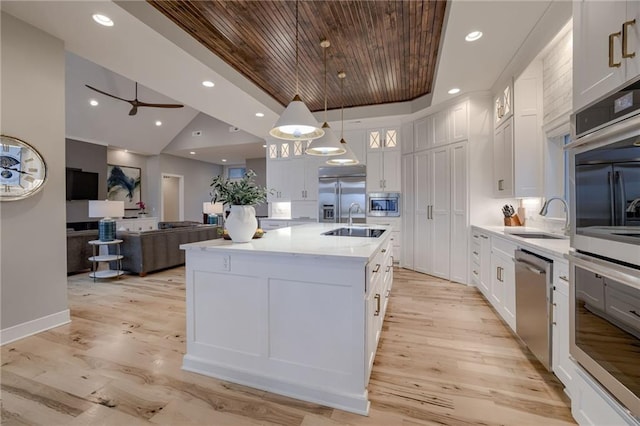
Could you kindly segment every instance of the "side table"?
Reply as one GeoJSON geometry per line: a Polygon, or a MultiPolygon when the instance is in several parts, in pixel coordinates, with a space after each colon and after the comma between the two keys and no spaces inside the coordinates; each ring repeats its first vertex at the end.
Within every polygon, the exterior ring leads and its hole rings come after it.
{"type": "Polygon", "coordinates": [[[94,283],[97,278],[109,278],[118,277],[124,274],[122,270],[122,261],[123,257],[120,253],[120,244],[124,241],[119,239],[115,239],[111,241],[92,240],[87,243],[92,246],[92,256],[88,258],[92,263],[92,270],[89,277],[94,279],[94,283]],[[100,254],[100,246],[116,245],[116,254],[100,254]],[[98,270],[100,262],[112,262],[116,261],[117,268],[114,270],[109,268],[105,270],[98,270]]]}

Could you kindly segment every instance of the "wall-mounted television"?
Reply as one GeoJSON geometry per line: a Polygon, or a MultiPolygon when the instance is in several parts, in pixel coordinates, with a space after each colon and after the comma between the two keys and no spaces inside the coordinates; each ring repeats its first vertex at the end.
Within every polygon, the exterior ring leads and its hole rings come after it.
{"type": "Polygon", "coordinates": [[[99,183],[99,174],[94,172],[85,172],[80,169],[66,168],[66,200],[94,200],[98,199],[99,183]]]}

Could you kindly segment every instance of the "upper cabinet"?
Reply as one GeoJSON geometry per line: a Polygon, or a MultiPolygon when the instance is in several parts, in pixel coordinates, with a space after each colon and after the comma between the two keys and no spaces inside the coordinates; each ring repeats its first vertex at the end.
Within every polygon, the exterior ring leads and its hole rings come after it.
{"type": "Polygon", "coordinates": [[[499,94],[495,99],[494,104],[494,113],[495,121],[494,123],[496,128],[498,127],[508,119],[512,116],[513,110],[512,106],[513,104],[513,99],[512,92],[513,94],[512,82],[509,83],[499,94]]]}
{"type": "Polygon", "coordinates": [[[398,128],[389,128],[387,129],[372,129],[367,132],[367,175],[366,179],[367,185],[367,192],[401,192],[401,178],[400,165],[401,161],[400,140],[400,133],[398,128]]]}
{"type": "Polygon", "coordinates": [[[582,0],[573,2],[573,79],[574,85],[573,100],[574,110],[580,109],[632,79],[640,73],[640,30],[640,4],[636,1],[615,1],[599,2],[582,0]]]}
{"type": "MultiPolygon", "coordinates": [[[[515,81],[513,85],[513,96],[507,104],[509,113],[506,108],[499,111],[505,115],[501,118],[496,117],[495,123],[499,123],[494,132],[494,196],[498,198],[529,197],[539,197],[542,193],[542,147],[543,143],[542,128],[542,99],[543,87],[542,60],[535,60],[529,66],[515,81]]],[[[501,92],[501,96],[512,92],[510,90],[501,92]]],[[[498,113],[500,108],[496,106],[494,113],[498,113]]]]}
{"type": "Polygon", "coordinates": [[[464,101],[444,110],[439,111],[433,114],[415,121],[414,124],[414,151],[418,152],[427,149],[446,144],[462,141],[468,139],[468,101],[464,101]]]}

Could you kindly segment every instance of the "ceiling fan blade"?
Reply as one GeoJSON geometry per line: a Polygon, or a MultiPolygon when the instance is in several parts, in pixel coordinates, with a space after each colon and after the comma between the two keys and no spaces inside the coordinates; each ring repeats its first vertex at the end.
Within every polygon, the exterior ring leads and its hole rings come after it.
{"type": "Polygon", "coordinates": [[[133,116],[137,114],[137,106],[134,105],[131,110],[130,110],[128,115],[131,116],[133,116]]]}
{"type": "Polygon", "coordinates": [[[116,99],[119,100],[131,103],[133,101],[126,99],[122,98],[108,93],[93,87],[89,85],[84,85],[90,89],[102,94],[116,99]]]}
{"type": "Polygon", "coordinates": [[[138,107],[146,107],[167,108],[181,108],[185,106],[181,104],[164,104],[150,103],[142,102],[138,101],[137,104],[138,107]]]}

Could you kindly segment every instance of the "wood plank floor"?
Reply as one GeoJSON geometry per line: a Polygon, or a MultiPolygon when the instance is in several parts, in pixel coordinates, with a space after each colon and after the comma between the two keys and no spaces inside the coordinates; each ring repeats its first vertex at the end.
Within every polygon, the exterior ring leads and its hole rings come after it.
{"type": "Polygon", "coordinates": [[[303,402],[184,371],[180,368],[185,348],[185,300],[184,267],[144,276],[124,276],[120,280],[93,282],[84,274],[69,277],[68,289],[72,323],[1,347],[2,425],[75,425],[299,425],[304,426],[353,425],[574,425],[567,399],[558,380],[544,369],[514,337],[476,290],[403,269],[396,269],[394,286],[369,388],[372,402],[370,416],[366,417],[303,402]]]}

